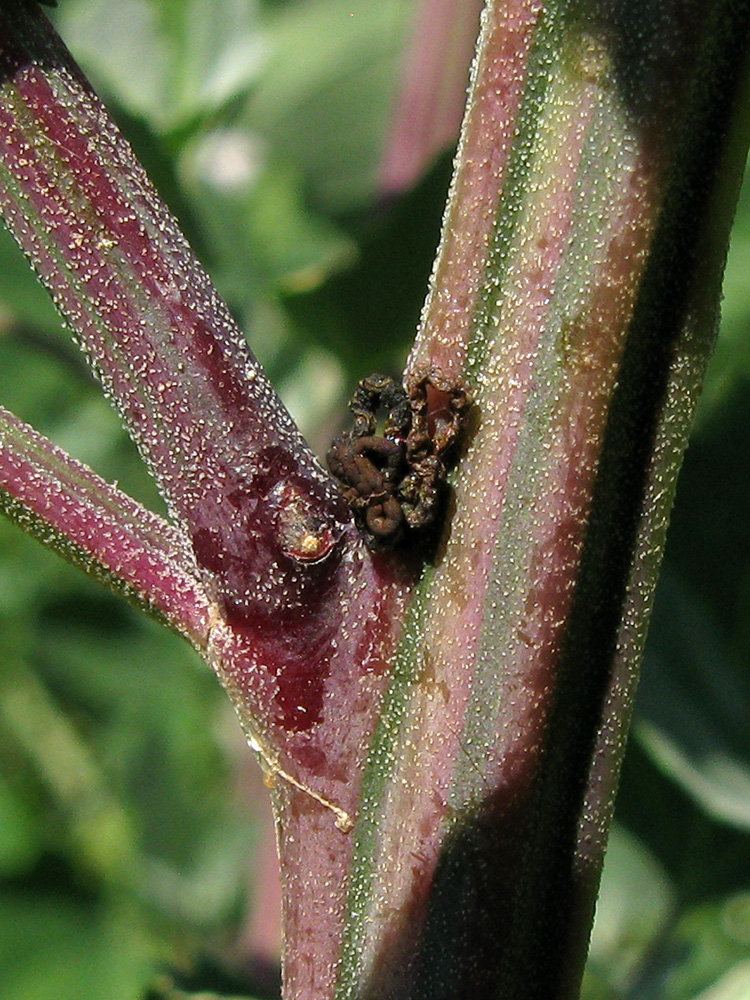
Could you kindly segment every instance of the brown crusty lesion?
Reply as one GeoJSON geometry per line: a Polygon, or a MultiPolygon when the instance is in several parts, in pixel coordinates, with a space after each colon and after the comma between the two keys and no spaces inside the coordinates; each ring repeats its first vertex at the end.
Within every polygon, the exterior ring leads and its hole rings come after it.
{"type": "Polygon", "coordinates": [[[376,374],[361,380],[350,403],[354,425],[335,439],[327,455],[329,469],[338,482],[369,548],[376,552],[404,543],[419,541],[431,546],[444,517],[448,492],[447,476],[455,461],[472,397],[463,385],[445,385],[428,376],[415,383],[408,393],[403,386],[387,376],[376,374]]]}

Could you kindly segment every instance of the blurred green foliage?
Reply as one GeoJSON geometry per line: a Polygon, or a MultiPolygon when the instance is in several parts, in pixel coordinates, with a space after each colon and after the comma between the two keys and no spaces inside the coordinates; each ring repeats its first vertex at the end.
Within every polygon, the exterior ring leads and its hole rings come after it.
{"type": "MultiPolygon", "coordinates": [[[[399,370],[418,320],[450,175],[448,157],[434,165],[418,189],[387,206],[377,198],[376,177],[414,0],[61,0],[55,20],[198,251],[312,445],[323,451],[353,382],[371,369],[399,370]]],[[[0,989],[3,1000],[133,1000],[242,992],[236,940],[254,885],[246,876],[257,834],[252,807],[238,792],[244,759],[233,719],[217,683],[186,645],[123,604],[4,522],[0,537],[0,989]]],[[[750,484],[750,182],[742,195],[727,274],[722,331],[681,482],[649,643],[585,985],[587,1000],[729,1000],[750,995],[750,529],[744,491],[750,484]]],[[[6,234],[0,232],[0,402],[150,507],[164,509],[143,467],[32,274],[6,234]]]]}

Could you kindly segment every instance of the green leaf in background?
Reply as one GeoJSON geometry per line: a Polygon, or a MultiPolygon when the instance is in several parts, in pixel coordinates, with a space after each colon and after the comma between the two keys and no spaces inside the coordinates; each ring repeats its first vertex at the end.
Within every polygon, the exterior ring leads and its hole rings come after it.
{"type": "Polygon", "coordinates": [[[713,985],[696,997],[695,1000],[745,1000],[750,994],[750,959],[736,964],[713,985]]]}
{"type": "Polygon", "coordinates": [[[671,920],[675,905],[674,889],[667,875],[647,849],[621,827],[615,826],[612,831],[603,873],[582,996],[583,1000],[594,1000],[599,997],[624,996],[637,976],[644,960],[671,920]]]}
{"type": "Polygon", "coordinates": [[[727,263],[724,275],[721,326],[714,356],[708,370],[703,392],[696,419],[696,430],[702,429],[703,423],[715,409],[725,402],[741,381],[750,378],[750,297],[748,293],[748,261],[750,257],[750,173],[747,169],[738,204],[727,263]]]}
{"type": "Polygon", "coordinates": [[[250,98],[246,119],[249,127],[270,139],[279,153],[301,168],[316,198],[331,209],[358,208],[376,193],[377,175],[398,84],[402,51],[410,28],[414,0],[305,0],[282,7],[270,22],[265,36],[269,54],[261,79],[250,98]]]}
{"type": "Polygon", "coordinates": [[[746,960],[750,949],[750,893],[727,895],[712,903],[681,909],[675,885],[658,862],[634,837],[615,825],[605,864],[581,1000],[744,1000],[749,994],[741,991],[750,970],[746,960]]]}
{"type": "Polygon", "coordinates": [[[747,674],[739,670],[721,643],[719,630],[687,588],[665,572],[661,578],[639,692],[635,735],[660,768],[687,791],[708,814],[750,831],[750,687],[747,674]]]}
{"type": "Polygon", "coordinates": [[[302,179],[289,167],[269,159],[267,146],[259,136],[250,134],[243,128],[212,130],[200,138],[186,154],[184,170],[186,188],[192,195],[207,238],[225,267],[224,282],[235,300],[246,295],[253,284],[255,293],[279,288],[289,292],[305,291],[318,286],[332,272],[356,258],[355,245],[327,221],[306,211],[301,195],[302,179]]]}
{"type": "Polygon", "coordinates": [[[191,935],[198,929],[206,942],[236,920],[245,904],[246,887],[241,877],[255,838],[252,822],[237,804],[229,760],[242,750],[242,739],[214,676],[196,661],[182,640],[149,622],[5,523],[14,545],[0,545],[0,596],[20,576],[20,602],[4,601],[1,618],[6,653],[0,680],[0,863],[5,889],[0,889],[0,981],[4,1000],[143,998],[145,986],[161,963],[192,959],[191,935]],[[16,948],[5,930],[20,913],[25,949],[16,948]],[[17,664],[11,663],[10,650],[17,650],[17,664]],[[75,980],[77,965],[86,971],[75,980]]]}
{"type": "Polygon", "coordinates": [[[161,4],[152,0],[123,0],[114,5],[106,0],[66,0],[57,24],[86,71],[104,91],[114,93],[128,113],[146,119],[157,132],[164,133],[182,129],[196,118],[211,113],[244,91],[257,75],[262,63],[263,47],[258,29],[258,4],[253,0],[176,0],[161,4]]]}
{"type": "Polygon", "coordinates": [[[38,859],[41,850],[42,832],[34,801],[29,801],[17,779],[13,780],[9,775],[0,774],[0,877],[15,876],[30,870],[38,859]]]}
{"type": "Polygon", "coordinates": [[[167,988],[165,992],[158,994],[157,1000],[255,1000],[255,998],[244,995],[242,996],[237,995],[231,996],[225,993],[217,993],[201,991],[198,993],[192,992],[188,992],[178,989],[167,988]]]}
{"type": "MultiPolygon", "coordinates": [[[[750,894],[742,893],[687,911],[674,928],[668,948],[664,949],[664,967],[651,978],[660,983],[661,992],[657,994],[667,1000],[728,1000],[733,995],[722,991],[736,988],[743,979],[747,982],[747,958],[750,953],[750,894]]],[[[749,995],[740,993],[740,997],[749,995]]]]}
{"type": "Polygon", "coordinates": [[[307,207],[302,196],[303,184],[298,172],[287,164],[276,162],[269,144],[246,128],[232,124],[203,131],[187,144],[180,159],[181,181],[192,203],[194,216],[204,242],[212,248],[214,277],[232,306],[267,371],[271,374],[296,419],[307,433],[314,434],[316,420],[337,403],[344,387],[341,369],[332,354],[318,347],[317,369],[322,361],[329,375],[322,383],[308,367],[309,338],[290,317],[281,299],[320,288],[331,275],[351,265],[358,258],[357,244],[329,219],[307,207]],[[296,377],[318,388],[327,384],[328,393],[312,392],[318,406],[312,419],[289,399],[283,384],[296,377]]]}
{"type": "Polygon", "coordinates": [[[0,967],[2,971],[2,991],[4,1000],[139,1000],[150,978],[154,957],[152,946],[129,910],[100,906],[84,899],[73,902],[53,894],[32,899],[22,893],[2,892],[0,896],[0,967]]]}

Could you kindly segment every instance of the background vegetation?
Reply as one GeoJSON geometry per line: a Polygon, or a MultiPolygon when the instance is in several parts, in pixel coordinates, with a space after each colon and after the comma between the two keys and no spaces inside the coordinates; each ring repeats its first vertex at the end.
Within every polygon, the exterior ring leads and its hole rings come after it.
{"type": "MultiPolygon", "coordinates": [[[[251,872],[264,821],[257,804],[264,794],[225,696],[184,642],[159,628],[5,523],[0,526],[0,985],[4,1000],[133,1000],[179,989],[272,995],[259,978],[264,955],[251,907],[273,908],[251,872]]],[[[385,200],[377,174],[414,7],[411,0],[62,0],[55,17],[61,33],[114,114],[207,267],[290,409],[319,453],[324,453],[354,382],[372,370],[400,371],[418,320],[450,175],[449,150],[412,191],[385,200]]],[[[727,1000],[750,995],[750,523],[746,498],[750,480],[750,182],[741,197],[726,280],[721,335],[682,475],[650,637],[585,987],[587,1000],[727,1000]]],[[[49,302],[7,234],[0,233],[0,401],[141,501],[162,511],[156,491],[49,302]]]]}

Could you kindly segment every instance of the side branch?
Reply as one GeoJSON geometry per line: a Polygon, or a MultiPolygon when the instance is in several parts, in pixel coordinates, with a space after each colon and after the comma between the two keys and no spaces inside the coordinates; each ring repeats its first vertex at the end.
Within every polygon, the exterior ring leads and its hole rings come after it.
{"type": "Polygon", "coordinates": [[[330,479],[322,472],[166,207],[161,202],[130,149],[40,10],[0,8],[0,205],[8,225],[80,341],[106,390],[118,407],[178,521],[185,526],[200,565],[215,577],[217,596],[230,615],[245,618],[272,613],[299,599],[306,575],[295,568],[296,556],[309,561],[328,555],[352,519],[330,479]],[[280,560],[290,572],[270,574],[280,560]]]}
{"type": "Polygon", "coordinates": [[[199,647],[205,643],[209,626],[208,601],[183,534],[75,460],[0,407],[0,510],[38,539],[156,617],[160,618],[199,647]]]}

